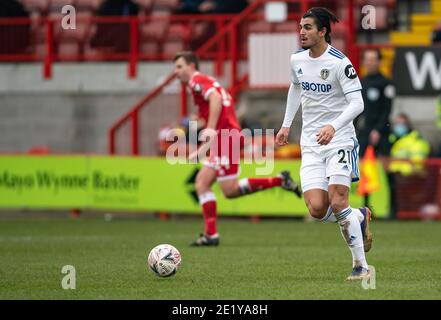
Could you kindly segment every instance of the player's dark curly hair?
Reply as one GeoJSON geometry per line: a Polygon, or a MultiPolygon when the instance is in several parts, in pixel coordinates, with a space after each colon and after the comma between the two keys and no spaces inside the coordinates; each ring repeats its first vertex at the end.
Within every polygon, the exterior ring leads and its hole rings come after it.
{"type": "Polygon", "coordinates": [[[310,9],[303,15],[303,18],[309,18],[307,17],[313,18],[318,27],[319,32],[321,29],[326,28],[325,40],[330,44],[331,44],[331,39],[330,35],[331,31],[331,22],[335,23],[339,22],[339,21],[335,14],[330,11],[329,9],[322,7],[314,7],[310,9]]]}

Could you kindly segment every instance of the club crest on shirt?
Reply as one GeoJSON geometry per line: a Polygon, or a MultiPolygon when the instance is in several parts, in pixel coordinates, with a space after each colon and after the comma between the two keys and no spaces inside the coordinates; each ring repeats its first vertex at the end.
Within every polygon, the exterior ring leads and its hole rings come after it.
{"type": "Polygon", "coordinates": [[[196,85],[195,83],[194,90],[194,91],[198,93],[202,92],[202,87],[198,82],[196,85]]]}
{"type": "Polygon", "coordinates": [[[320,71],[320,75],[323,80],[326,80],[328,77],[330,72],[329,69],[323,69],[320,71]]]}

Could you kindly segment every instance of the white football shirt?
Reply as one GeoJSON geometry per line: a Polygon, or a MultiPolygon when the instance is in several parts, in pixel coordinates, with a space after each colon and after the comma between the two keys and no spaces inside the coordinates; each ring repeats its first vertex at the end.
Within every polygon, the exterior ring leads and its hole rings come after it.
{"type": "MultiPolygon", "coordinates": [[[[336,49],[329,44],[326,50],[319,58],[313,58],[309,56],[309,49],[297,52],[291,55],[290,61],[291,67],[291,80],[294,85],[300,86],[301,92],[302,117],[303,123],[302,127],[301,142],[301,146],[318,146],[316,135],[325,125],[329,124],[339,116],[349,105],[345,97],[346,94],[361,90],[362,86],[354,68],[349,59],[336,49]]],[[[348,143],[352,138],[356,136],[352,121],[350,124],[336,131],[334,137],[330,143],[334,145],[348,143]]]]}

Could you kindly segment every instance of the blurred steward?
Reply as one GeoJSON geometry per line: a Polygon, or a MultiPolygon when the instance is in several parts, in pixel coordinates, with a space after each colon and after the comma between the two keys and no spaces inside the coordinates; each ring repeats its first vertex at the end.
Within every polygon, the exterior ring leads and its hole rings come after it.
{"type": "Polygon", "coordinates": [[[407,115],[401,112],[394,120],[393,131],[389,138],[392,145],[390,157],[389,170],[391,172],[399,173],[405,176],[417,172],[421,172],[424,167],[423,163],[425,159],[427,159],[430,154],[430,145],[428,141],[424,139],[418,131],[414,129],[407,115]]]}
{"type": "Polygon", "coordinates": [[[418,188],[414,189],[417,184],[415,184],[415,179],[418,180],[418,176],[425,176],[425,169],[424,160],[427,159],[430,153],[430,146],[427,140],[422,137],[418,131],[414,129],[407,114],[400,114],[394,119],[393,131],[389,138],[392,144],[390,157],[390,161],[388,167],[388,176],[390,192],[390,216],[393,220],[397,215],[399,204],[403,207],[407,201],[399,201],[400,190],[405,194],[404,190],[411,188],[414,193],[418,193],[418,188]]]}
{"type": "Polygon", "coordinates": [[[368,145],[374,145],[377,156],[384,157],[388,156],[390,152],[390,140],[389,142],[390,127],[389,118],[391,113],[393,100],[395,96],[395,88],[391,81],[382,74],[380,70],[380,65],[382,57],[381,52],[377,49],[367,49],[363,55],[363,64],[366,69],[367,75],[361,79],[362,87],[362,92],[364,103],[364,110],[357,120],[357,128],[359,132],[358,136],[360,147],[360,158],[362,158],[368,145]]]}

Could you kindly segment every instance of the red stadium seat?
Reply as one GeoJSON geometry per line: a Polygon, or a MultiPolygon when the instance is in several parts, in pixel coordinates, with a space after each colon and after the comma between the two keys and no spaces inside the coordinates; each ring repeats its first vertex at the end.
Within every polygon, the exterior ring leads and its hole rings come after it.
{"type": "MultiPolygon", "coordinates": [[[[388,16],[394,11],[397,4],[395,0],[358,0],[357,3],[360,7],[367,5],[371,5],[375,8],[376,20],[376,30],[384,30],[389,27],[388,22],[388,16]]],[[[356,21],[360,21],[361,14],[360,10],[356,10],[356,21]]]]}
{"type": "Polygon", "coordinates": [[[140,46],[140,54],[143,56],[148,55],[149,57],[151,56],[155,57],[160,53],[159,51],[160,47],[158,43],[156,42],[149,42],[145,41],[147,42],[142,42],[140,46]]]}
{"type": "Polygon", "coordinates": [[[178,0],[154,0],[154,8],[159,9],[165,10],[170,12],[175,10],[178,6],[180,1],[178,0]]]}
{"type": "Polygon", "coordinates": [[[134,0],[134,4],[135,2],[138,6],[141,12],[145,14],[150,14],[150,13],[152,10],[154,2],[154,0],[134,0]]]}
{"type": "Polygon", "coordinates": [[[357,0],[357,5],[360,6],[366,5],[381,6],[385,6],[392,7],[396,6],[396,0],[357,0]]]}
{"type": "Polygon", "coordinates": [[[140,28],[141,39],[160,41],[162,41],[167,31],[169,21],[163,20],[161,21],[154,21],[146,23],[143,23],[140,28]]]}
{"type": "Polygon", "coordinates": [[[344,53],[346,54],[346,42],[345,38],[341,37],[332,37],[332,46],[344,53]]]}
{"type": "MultiPolygon", "coordinates": [[[[87,31],[90,29],[90,25],[86,19],[91,16],[91,12],[77,12],[77,19],[75,29],[64,29],[60,23],[59,24],[60,20],[56,20],[54,24],[54,34],[55,38],[75,39],[79,41],[83,41],[85,39],[87,31]]],[[[58,19],[62,18],[62,16],[55,13],[51,13],[51,17],[58,19]]]]}
{"type": "Polygon", "coordinates": [[[250,33],[260,33],[271,32],[271,27],[272,29],[271,23],[264,21],[256,21],[254,22],[250,22],[249,25],[248,29],[250,33]]]}
{"type": "Polygon", "coordinates": [[[334,36],[339,36],[346,35],[347,31],[348,31],[347,26],[346,24],[342,23],[336,23],[331,26],[331,36],[336,37],[334,36]]]}
{"type": "Polygon", "coordinates": [[[95,11],[99,8],[104,1],[105,0],[75,0],[75,7],[79,10],[84,11],[86,10],[94,12],[95,11]]]}
{"type": "Polygon", "coordinates": [[[43,25],[37,25],[33,34],[34,43],[37,44],[43,44],[46,42],[47,34],[46,27],[43,25]]]}
{"type": "Polygon", "coordinates": [[[46,14],[49,8],[50,0],[21,0],[22,3],[26,9],[30,12],[37,12],[46,14]]]}
{"type": "Polygon", "coordinates": [[[47,47],[45,43],[44,42],[41,42],[34,44],[34,51],[37,58],[38,59],[42,60],[46,55],[47,50],[46,49],[47,47]]]}
{"type": "Polygon", "coordinates": [[[57,53],[60,59],[60,60],[77,58],[76,57],[80,54],[80,46],[78,42],[70,40],[65,42],[60,42],[57,49],[57,53]]]}
{"type": "Polygon", "coordinates": [[[76,7],[76,5],[75,0],[50,0],[49,7],[50,11],[53,12],[57,13],[61,13],[62,8],[66,5],[70,5],[76,7]]]}
{"type": "Polygon", "coordinates": [[[179,39],[183,39],[184,41],[188,41],[191,36],[191,32],[190,27],[189,27],[182,23],[171,23],[168,28],[167,34],[167,38],[171,40],[179,39]]]}
{"type": "Polygon", "coordinates": [[[388,11],[386,7],[384,6],[378,6],[380,7],[376,7],[376,28],[382,30],[387,29],[388,27],[388,11]]]}
{"type": "Polygon", "coordinates": [[[299,32],[298,27],[299,23],[297,22],[283,22],[281,23],[276,23],[274,26],[274,31],[277,32],[288,32],[297,33],[299,32]]]}
{"type": "Polygon", "coordinates": [[[185,49],[184,42],[180,40],[171,40],[169,41],[165,41],[163,44],[162,51],[165,59],[169,59],[173,58],[176,53],[176,52],[181,51],[185,49]]]}

